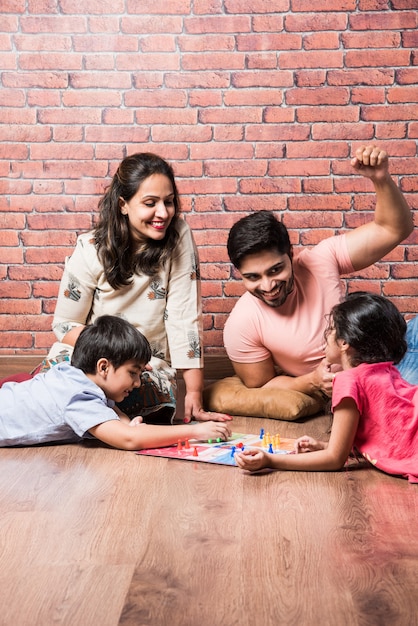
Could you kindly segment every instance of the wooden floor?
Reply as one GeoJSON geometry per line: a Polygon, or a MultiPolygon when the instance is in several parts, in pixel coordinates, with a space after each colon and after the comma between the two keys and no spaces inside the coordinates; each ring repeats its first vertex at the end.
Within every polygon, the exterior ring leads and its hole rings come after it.
{"type": "MultiPolygon", "coordinates": [[[[418,487],[370,468],[357,466],[335,473],[282,472],[251,476],[233,467],[138,456],[134,453],[113,450],[97,444],[83,444],[0,450],[0,626],[66,625],[71,626],[159,625],[182,626],[367,626],[416,626],[418,622],[418,487]]],[[[329,416],[319,416],[298,424],[252,418],[235,418],[235,431],[258,433],[260,428],[294,438],[306,432],[320,437],[330,428],[329,416]]],[[[0,376],[6,375],[3,361],[0,365],[0,376]]]]}

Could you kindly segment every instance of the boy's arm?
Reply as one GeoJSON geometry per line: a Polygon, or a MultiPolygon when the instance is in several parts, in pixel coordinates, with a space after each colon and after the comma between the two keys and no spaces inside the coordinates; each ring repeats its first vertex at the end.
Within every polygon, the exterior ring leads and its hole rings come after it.
{"type": "Polygon", "coordinates": [[[118,416],[121,421],[125,423],[130,424],[131,422],[130,418],[116,406],[114,406],[113,409],[118,416]]]}
{"type": "Polygon", "coordinates": [[[204,440],[221,438],[223,440],[227,440],[231,433],[226,423],[218,422],[206,422],[173,426],[166,426],[147,424],[138,424],[134,426],[119,420],[108,420],[88,430],[96,438],[113,447],[125,450],[137,450],[145,448],[156,448],[168,446],[176,443],[179,439],[183,441],[190,439],[204,440]]]}

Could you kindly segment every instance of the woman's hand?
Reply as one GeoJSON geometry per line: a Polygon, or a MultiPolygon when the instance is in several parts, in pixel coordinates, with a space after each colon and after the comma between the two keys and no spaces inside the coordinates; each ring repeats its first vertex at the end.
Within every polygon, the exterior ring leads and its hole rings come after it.
{"type": "Polygon", "coordinates": [[[224,422],[233,420],[231,416],[223,413],[214,412],[203,410],[201,393],[188,393],[185,397],[185,403],[184,422],[188,423],[193,419],[202,422],[209,421],[224,422]]]}

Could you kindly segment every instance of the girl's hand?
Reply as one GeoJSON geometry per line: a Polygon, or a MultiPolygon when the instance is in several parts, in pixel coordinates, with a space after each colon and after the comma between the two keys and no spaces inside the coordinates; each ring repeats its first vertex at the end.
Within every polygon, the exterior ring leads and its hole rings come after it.
{"type": "Polygon", "coordinates": [[[295,441],[294,448],[296,454],[301,453],[316,451],[325,449],[326,445],[322,442],[314,439],[308,436],[302,436],[295,441]]]}
{"type": "Polygon", "coordinates": [[[235,454],[235,460],[239,468],[253,472],[266,468],[270,466],[269,457],[268,453],[263,450],[258,449],[254,449],[248,448],[241,452],[235,454]]]}
{"type": "Polygon", "coordinates": [[[206,441],[210,439],[215,440],[219,438],[223,441],[227,440],[231,434],[230,429],[227,424],[220,422],[208,421],[210,422],[204,422],[194,425],[194,431],[193,438],[206,441]]]}

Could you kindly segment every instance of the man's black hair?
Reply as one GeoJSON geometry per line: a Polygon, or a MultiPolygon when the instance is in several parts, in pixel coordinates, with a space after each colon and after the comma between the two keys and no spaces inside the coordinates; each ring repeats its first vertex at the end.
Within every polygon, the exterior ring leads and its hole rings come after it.
{"type": "Polygon", "coordinates": [[[252,213],[236,222],[232,227],[228,236],[227,247],[229,257],[234,266],[239,269],[246,256],[272,250],[282,255],[287,254],[290,258],[292,254],[292,249],[287,229],[283,223],[279,222],[272,212],[264,210],[252,213]]]}

